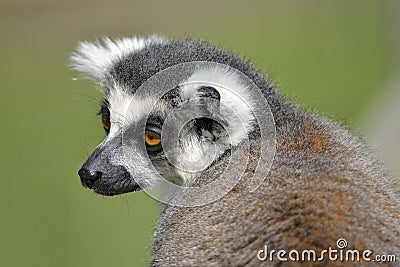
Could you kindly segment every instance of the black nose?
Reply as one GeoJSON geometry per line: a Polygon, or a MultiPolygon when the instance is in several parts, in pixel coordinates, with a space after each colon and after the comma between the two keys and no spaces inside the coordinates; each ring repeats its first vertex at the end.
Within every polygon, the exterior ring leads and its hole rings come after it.
{"type": "Polygon", "coordinates": [[[93,186],[96,181],[101,178],[102,174],[102,172],[98,171],[89,170],[85,168],[81,168],[78,172],[78,176],[79,175],[81,179],[82,185],[90,189],[92,189],[93,186]]]}

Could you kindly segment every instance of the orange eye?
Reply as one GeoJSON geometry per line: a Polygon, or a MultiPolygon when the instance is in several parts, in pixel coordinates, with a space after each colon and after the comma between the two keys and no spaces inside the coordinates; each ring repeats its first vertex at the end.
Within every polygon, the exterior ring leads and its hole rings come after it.
{"type": "Polygon", "coordinates": [[[160,144],[161,142],[161,135],[151,131],[146,131],[145,134],[145,141],[148,146],[156,146],[160,144]]]}
{"type": "Polygon", "coordinates": [[[104,129],[108,132],[110,129],[110,125],[111,125],[110,121],[110,117],[106,114],[102,114],[102,118],[101,118],[104,129]]]}

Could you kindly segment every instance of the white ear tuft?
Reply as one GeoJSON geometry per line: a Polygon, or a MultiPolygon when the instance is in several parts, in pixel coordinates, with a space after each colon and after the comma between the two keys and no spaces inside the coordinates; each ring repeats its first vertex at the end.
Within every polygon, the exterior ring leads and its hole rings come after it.
{"type": "Polygon", "coordinates": [[[87,78],[99,81],[103,80],[106,74],[113,65],[126,55],[144,48],[147,45],[151,43],[162,43],[167,41],[161,37],[155,35],[147,38],[140,38],[136,37],[128,38],[124,38],[113,40],[107,37],[102,39],[102,44],[98,41],[92,43],[85,41],[79,43],[75,53],[72,54],[71,59],[72,67],[83,74],[87,78]]]}

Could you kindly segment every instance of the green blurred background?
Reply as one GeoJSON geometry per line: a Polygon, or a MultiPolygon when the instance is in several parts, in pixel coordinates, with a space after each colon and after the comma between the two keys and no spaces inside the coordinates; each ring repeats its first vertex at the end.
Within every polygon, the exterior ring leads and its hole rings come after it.
{"type": "Polygon", "coordinates": [[[152,235],[158,212],[157,203],[143,192],[109,198],[96,195],[80,186],[77,170],[90,152],[105,137],[99,119],[96,115],[100,95],[91,82],[71,79],[80,76],[68,69],[69,56],[80,40],[91,40],[103,36],[119,37],[157,33],[174,37],[193,36],[203,38],[244,55],[268,73],[279,86],[282,93],[302,104],[357,130],[366,111],[382,91],[385,82],[394,65],[390,49],[389,2],[381,0],[289,1],[159,1],[31,0],[0,0],[0,49],[1,173],[0,201],[1,213],[0,242],[0,266],[144,266],[148,264],[152,235]]]}

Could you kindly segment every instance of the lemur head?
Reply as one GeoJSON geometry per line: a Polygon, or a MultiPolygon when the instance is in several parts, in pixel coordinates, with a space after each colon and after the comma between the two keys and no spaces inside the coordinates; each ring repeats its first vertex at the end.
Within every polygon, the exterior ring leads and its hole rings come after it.
{"type": "Polygon", "coordinates": [[[105,138],[89,157],[78,172],[83,185],[102,195],[115,195],[139,190],[144,187],[150,187],[162,177],[171,182],[182,185],[189,185],[195,181],[197,175],[206,169],[233,147],[241,143],[254,129],[254,111],[252,105],[254,96],[246,83],[232,68],[238,69],[251,75],[255,73],[248,64],[221,50],[198,41],[170,41],[155,37],[144,39],[133,38],[116,40],[104,39],[104,44],[83,42],[72,56],[73,67],[89,78],[98,82],[105,95],[100,110],[101,120],[106,134],[105,138]],[[174,69],[181,74],[174,83],[168,78],[159,77],[156,83],[150,84],[151,88],[144,86],[156,74],[187,62],[191,66],[174,69]],[[169,90],[161,92],[163,86],[167,86],[169,90]],[[174,141],[164,142],[167,136],[174,141]],[[219,64],[205,64],[212,61],[219,64]]]}

